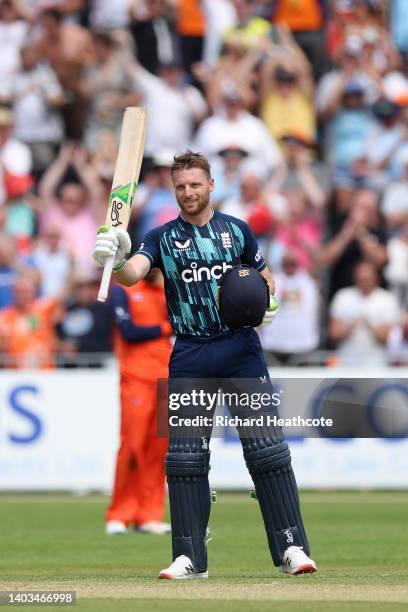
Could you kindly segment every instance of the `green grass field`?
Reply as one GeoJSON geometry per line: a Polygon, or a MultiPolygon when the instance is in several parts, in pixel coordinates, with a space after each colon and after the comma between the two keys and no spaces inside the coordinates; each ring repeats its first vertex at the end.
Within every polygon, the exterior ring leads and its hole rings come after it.
{"type": "Polygon", "coordinates": [[[77,591],[77,609],[103,611],[165,610],[218,611],[244,609],[249,612],[270,609],[282,611],[347,610],[402,610],[408,607],[408,492],[306,492],[300,497],[314,557],[319,567],[318,574],[295,577],[280,575],[271,563],[258,505],[248,495],[219,493],[217,503],[213,505],[210,525],[213,539],[209,545],[210,577],[209,581],[157,581],[157,572],[170,561],[170,538],[135,534],[112,537],[104,536],[103,515],[108,500],[101,496],[74,497],[66,495],[0,495],[0,590],[25,589],[47,590],[72,589],[77,591]]]}

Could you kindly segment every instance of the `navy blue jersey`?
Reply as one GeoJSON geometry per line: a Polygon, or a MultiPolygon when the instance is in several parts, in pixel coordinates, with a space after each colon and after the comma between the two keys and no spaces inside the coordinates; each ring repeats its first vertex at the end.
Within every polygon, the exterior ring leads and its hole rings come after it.
{"type": "Polygon", "coordinates": [[[209,222],[204,226],[200,227],[185,221],[180,217],[149,232],[146,236],[137,253],[145,255],[151,261],[151,266],[160,268],[164,274],[166,298],[170,320],[175,333],[199,336],[210,336],[228,330],[227,326],[220,317],[217,304],[217,282],[225,271],[240,263],[245,263],[261,271],[265,268],[265,263],[253,234],[245,222],[236,218],[215,211],[209,222]]]}

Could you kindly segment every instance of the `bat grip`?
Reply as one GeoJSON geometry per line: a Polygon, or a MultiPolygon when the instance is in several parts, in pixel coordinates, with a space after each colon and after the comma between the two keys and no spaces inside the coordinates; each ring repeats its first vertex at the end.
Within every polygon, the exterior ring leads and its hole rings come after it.
{"type": "Polygon", "coordinates": [[[107,298],[109,287],[111,277],[113,268],[114,260],[114,254],[108,258],[106,260],[101,281],[98,295],[97,300],[99,302],[105,302],[107,298]]]}

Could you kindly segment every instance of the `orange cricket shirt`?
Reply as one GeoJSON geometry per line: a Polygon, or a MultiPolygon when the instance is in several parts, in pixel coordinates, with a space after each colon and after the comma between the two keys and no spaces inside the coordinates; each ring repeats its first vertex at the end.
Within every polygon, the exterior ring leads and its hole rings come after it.
{"type": "Polygon", "coordinates": [[[321,8],[319,4],[318,0],[280,0],[274,17],[274,22],[276,25],[285,24],[293,31],[307,31],[318,30],[323,27],[323,17],[321,8]]]}
{"type": "MultiPolygon", "coordinates": [[[[134,377],[142,380],[153,381],[159,378],[168,378],[168,364],[172,348],[168,337],[164,336],[151,340],[131,343],[124,340],[116,328],[115,333],[115,350],[119,363],[121,375],[134,377]]],[[[161,286],[153,285],[146,281],[140,281],[134,286],[121,288],[127,293],[129,309],[132,323],[136,325],[154,326],[168,323],[167,307],[164,290],[161,286]]]]}

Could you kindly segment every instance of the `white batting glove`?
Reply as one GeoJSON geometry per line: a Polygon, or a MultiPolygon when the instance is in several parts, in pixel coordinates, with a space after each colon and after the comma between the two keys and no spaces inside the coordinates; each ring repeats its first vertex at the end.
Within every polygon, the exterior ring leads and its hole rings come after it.
{"type": "Polygon", "coordinates": [[[269,325],[273,322],[278,312],[279,308],[279,304],[275,296],[271,295],[270,296],[270,304],[265,313],[264,317],[262,321],[261,326],[262,327],[269,325]]]}
{"type": "Polygon", "coordinates": [[[128,233],[124,229],[120,228],[114,231],[108,225],[103,225],[98,230],[95,246],[92,255],[94,261],[99,267],[104,267],[107,259],[114,255],[114,261],[113,270],[117,271],[123,267],[126,260],[126,255],[131,251],[131,241],[128,233]]]}

